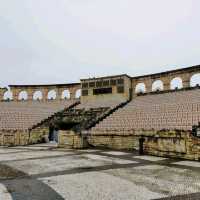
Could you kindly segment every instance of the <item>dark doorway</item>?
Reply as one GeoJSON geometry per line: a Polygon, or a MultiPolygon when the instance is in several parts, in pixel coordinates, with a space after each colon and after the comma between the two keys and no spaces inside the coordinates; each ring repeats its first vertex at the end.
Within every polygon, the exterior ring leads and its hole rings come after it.
{"type": "Polygon", "coordinates": [[[145,139],[143,137],[139,139],[139,153],[140,155],[144,155],[144,143],[145,139]]]}
{"type": "Polygon", "coordinates": [[[55,131],[54,127],[49,127],[49,141],[54,141],[55,140],[54,135],[54,129],[55,131]]]}

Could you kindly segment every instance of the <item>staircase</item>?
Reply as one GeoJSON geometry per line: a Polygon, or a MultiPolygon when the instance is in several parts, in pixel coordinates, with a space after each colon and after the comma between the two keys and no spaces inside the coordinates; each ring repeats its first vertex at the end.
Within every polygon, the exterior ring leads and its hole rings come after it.
{"type": "Polygon", "coordinates": [[[131,100],[127,100],[129,101],[123,102],[112,109],[110,109],[96,120],[91,122],[91,124],[90,122],[86,128],[86,130],[88,130],[94,127],[102,121],[111,115],[116,111],[121,108],[125,107],[131,100]]]}

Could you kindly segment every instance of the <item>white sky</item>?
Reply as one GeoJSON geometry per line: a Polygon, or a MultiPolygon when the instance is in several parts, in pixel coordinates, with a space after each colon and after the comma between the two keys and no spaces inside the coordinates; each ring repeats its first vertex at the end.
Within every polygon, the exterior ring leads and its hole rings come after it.
{"type": "Polygon", "coordinates": [[[200,11],[200,0],[0,0],[0,85],[15,84],[65,83],[79,81],[80,78],[126,73],[132,76],[158,72],[183,67],[200,64],[200,11]]]}

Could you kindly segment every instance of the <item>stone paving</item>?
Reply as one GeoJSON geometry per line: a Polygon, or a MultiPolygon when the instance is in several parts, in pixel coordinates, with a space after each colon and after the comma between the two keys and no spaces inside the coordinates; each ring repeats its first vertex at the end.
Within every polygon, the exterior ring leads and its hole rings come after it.
{"type": "Polygon", "coordinates": [[[200,162],[187,161],[149,156],[140,156],[135,152],[128,152],[99,149],[74,150],[58,149],[55,144],[41,144],[24,147],[0,148],[0,200],[85,200],[137,200],[160,199],[177,199],[181,200],[188,199],[195,200],[200,199],[200,162]]]}

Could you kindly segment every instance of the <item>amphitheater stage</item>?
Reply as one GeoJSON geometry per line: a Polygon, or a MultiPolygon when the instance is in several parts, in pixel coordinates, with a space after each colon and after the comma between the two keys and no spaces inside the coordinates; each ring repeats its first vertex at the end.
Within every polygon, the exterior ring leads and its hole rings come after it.
{"type": "Polygon", "coordinates": [[[39,200],[61,200],[65,199],[82,200],[94,199],[98,200],[103,199],[117,199],[129,200],[136,199],[140,200],[155,199],[199,199],[200,195],[200,162],[163,158],[164,157],[142,156],[138,155],[137,152],[119,151],[100,149],[70,150],[56,148],[56,144],[39,144],[30,146],[5,148],[0,148],[0,199],[7,200],[11,199],[18,200],[36,199],[39,200]]]}

